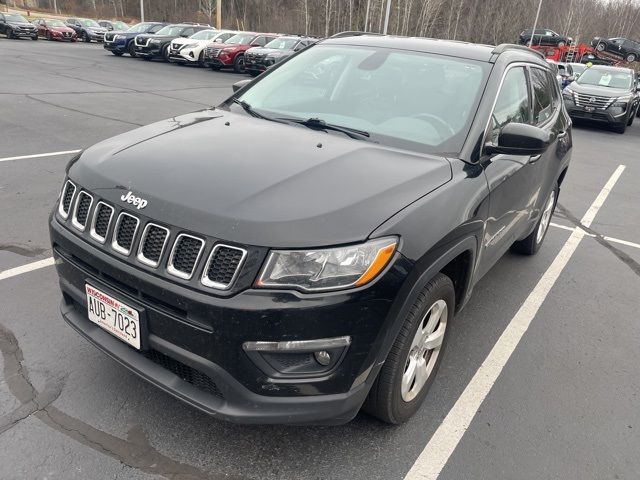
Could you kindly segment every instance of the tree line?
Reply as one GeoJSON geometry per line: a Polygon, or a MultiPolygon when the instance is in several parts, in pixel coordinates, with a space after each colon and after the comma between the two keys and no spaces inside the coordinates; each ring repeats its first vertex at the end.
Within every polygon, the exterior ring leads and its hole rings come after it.
{"type": "MultiPolygon", "coordinates": [[[[388,32],[392,34],[450,39],[490,44],[515,42],[520,31],[532,27],[539,0],[392,0],[388,32]]],[[[222,0],[223,28],[326,36],[346,30],[365,30],[379,33],[383,29],[387,0],[222,0]]],[[[543,0],[538,27],[551,29],[580,41],[589,41],[595,36],[610,37],[619,36],[640,39],[640,0],[543,0]]],[[[55,1],[59,11],[74,15],[107,18],[120,18],[131,21],[139,20],[140,0],[15,0],[6,2],[53,10],[55,1]]],[[[190,21],[215,24],[215,0],[144,0],[145,20],[190,21]]]]}

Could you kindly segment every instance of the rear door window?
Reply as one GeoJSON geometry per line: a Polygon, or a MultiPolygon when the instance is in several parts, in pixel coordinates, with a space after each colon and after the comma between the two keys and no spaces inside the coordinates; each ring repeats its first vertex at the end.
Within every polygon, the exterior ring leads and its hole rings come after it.
{"type": "Polygon", "coordinates": [[[533,125],[541,125],[550,119],[553,113],[553,109],[555,85],[552,83],[551,76],[548,71],[535,67],[530,69],[531,77],[531,81],[533,92],[533,125]]]}

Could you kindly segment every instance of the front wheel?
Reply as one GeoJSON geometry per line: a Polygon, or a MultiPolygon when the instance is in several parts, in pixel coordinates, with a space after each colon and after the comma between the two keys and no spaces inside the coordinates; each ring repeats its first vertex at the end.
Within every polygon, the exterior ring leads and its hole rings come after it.
{"type": "Polygon", "coordinates": [[[38,36],[37,35],[30,38],[34,41],[37,41],[38,40],[38,36]]]}
{"type": "Polygon", "coordinates": [[[132,40],[129,44],[127,49],[129,54],[132,58],[136,58],[137,56],[135,50],[135,46],[133,41],[132,40]]]}
{"type": "Polygon", "coordinates": [[[244,56],[242,55],[237,55],[234,61],[233,68],[235,73],[244,73],[245,71],[245,67],[244,56]]]}
{"type": "Polygon", "coordinates": [[[596,50],[600,52],[601,52],[605,51],[606,45],[603,43],[598,43],[596,47],[596,50]]]}
{"type": "Polygon", "coordinates": [[[556,184],[546,201],[537,224],[533,232],[524,239],[516,242],[511,247],[512,251],[526,255],[532,255],[536,254],[542,245],[550,224],[552,216],[556,206],[559,192],[559,186],[556,184]]]}
{"type": "Polygon", "coordinates": [[[440,272],[424,287],[413,304],[404,320],[400,331],[375,381],[363,406],[364,411],[387,423],[398,424],[408,420],[421,406],[434,379],[440,363],[446,342],[450,324],[453,319],[455,304],[455,293],[454,286],[450,278],[440,272]]]}
{"type": "Polygon", "coordinates": [[[561,41],[557,43],[558,47],[564,47],[566,44],[566,42],[562,41],[561,41]]]}
{"type": "Polygon", "coordinates": [[[51,33],[48,31],[46,31],[45,35],[45,39],[48,41],[51,41],[52,40],[51,33]]]}
{"type": "Polygon", "coordinates": [[[13,37],[13,33],[11,29],[9,28],[8,27],[5,34],[7,39],[12,39],[13,37]]]}
{"type": "Polygon", "coordinates": [[[88,33],[85,32],[83,36],[83,41],[86,43],[90,43],[91,41],[91,39],[88,33]]]}
{"type": "Polygon", "coordinates": [[[614,131],[619,134],[624,134],[626,131],[627,126],[627,122],[622,122],[624,123],[618,124],[613,126],[613,131],[614,131]]]}
{"type": "Polygon", "coordinates": [[[629,118],[627,124],[627,126],[631,126],[633,124],[635,117],[635,112],[629,116],[629,118]]]}
{"type": "Polygon", "coordinates": [[[636,55],[634,54],[630,54],[626,56],[626,61],[632,63],[630,62],[634,62],[636,59],[636,55]]]}

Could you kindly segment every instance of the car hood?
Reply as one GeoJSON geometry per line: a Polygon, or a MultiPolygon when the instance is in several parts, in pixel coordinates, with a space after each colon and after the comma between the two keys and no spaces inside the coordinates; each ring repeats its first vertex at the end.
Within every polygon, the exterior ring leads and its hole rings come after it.
{"type": "Polygon", "coordinates": [[[583,85],[576,82],[571,83],[571,90],[577,93],[588,95],[593,95],[609,97],[617,97],[631,94],[630,90],[624,89],[612,88],[608,87],[591,85],[583,85]]]}
{"type": "Polygon", "coordinates": [[[208,45],[212,43],[211,40],[195,39],[179,37],[173,40],[172,43],[177,45],[190,44],[204,45],[208,45]]]}
{"type": "Polygon", "coordinates": [[[27,27],[37,28],[32,24],[28,22],[14,21],[7,21],[7,24],[14,26],[27,27]]]}
{"type": "Polygon", "coordinates": [[[141,38],[149,38],[163,40],[171,40],[173,39],[182,38],[182,37],[170,35],[166,35],[146,34],[139,34],[138,36],[141,38]]]}
{"type": "Polygon", "coordinates": [[[47,27],[49,30],[62,33],[66,32],[70,33],[74,33],[76,32],[72,29],[68,27],[64,26],[65,27],[47,27]]]}
{"type": "Polygon", "coordinates": [[[249,245],[287,248],[323,246],[362,241],[378,226],[404,207],[449,181],[452,175],[449,161],[445,158],[412,153],[305,128],[277,123],[218,109],[197,112],[143,127],[102,142],[86,150],[68,172],[72,180],[118,206],[124,206],[120,197],[130,191],[149,202],[139,214],[186,230],[249,245]]]}

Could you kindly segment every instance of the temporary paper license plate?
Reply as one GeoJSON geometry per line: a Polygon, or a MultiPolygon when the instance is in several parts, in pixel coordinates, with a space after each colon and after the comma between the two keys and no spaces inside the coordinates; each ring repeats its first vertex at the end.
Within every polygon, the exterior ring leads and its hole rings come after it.
{"type": "Polygon", "coordinates": [[[85,287],[87,298],[88,312],[88,316],[91,321],[118,338],[136,348],[140,350],[140,329],[139,312],[114,298],[98,290],[90,285],[86,284],[85,287]]]}

